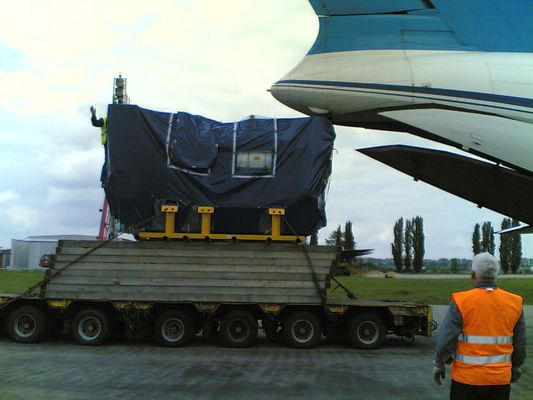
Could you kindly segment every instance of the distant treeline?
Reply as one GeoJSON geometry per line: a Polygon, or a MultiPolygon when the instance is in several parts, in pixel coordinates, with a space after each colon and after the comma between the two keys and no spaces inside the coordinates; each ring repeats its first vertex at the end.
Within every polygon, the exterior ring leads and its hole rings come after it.
{"type": "MultiPolygon", "coordinates": [[[[395,264],[393,258],[382,258],[364,257],[359,259],[356,265],[360,265],[386,269],[394,269],[395,264]]],[[[439,270],[437,269],[449,270],[453,259],[443,258],[438,259],[423,259],[423,265],[426,270],[439,270]]],[[[472,259],[456,258],[457,262],[457,271],[467,271],[471,269],[472,259]]],[[[521,266],[522,268],[533,267],[533,258],[522,258],[521,266]]]]}

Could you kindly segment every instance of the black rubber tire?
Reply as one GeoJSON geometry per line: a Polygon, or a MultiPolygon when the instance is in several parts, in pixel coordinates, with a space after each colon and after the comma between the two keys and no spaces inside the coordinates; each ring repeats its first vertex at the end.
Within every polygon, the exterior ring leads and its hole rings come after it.
{"type": "Polygon", "coordinates": [[[193,320],[186,312],[178,310],[168,310],[158,317],[155,323],[153,333],[154,339],[161,345],[167,347],[181,347],[187,345],[191,340],[195,333],[195,329],[193,320]]]}
{"type": "Polygon", "coordinates": [[[384,343],[386,335],[386,329],[383,320],[377,315],[370,313],[362,313],[353,317],[349,325],[348,332],[350,342],[354,347],[362,349],[376,349],[382,347],[384,343]]]}
{"type": "Polygon", "coordinates": [[[44,338],[46,331],[46,317],[43,311],[38,308],[31,306],[22,306],[11,312],[7,320],[7,329],[10,336],[16,343],[36,343],[44,338]]]}
{"type": "Polygon", "coordinates": [[[283,323],[283,333],[284,339],[287,345],[294,348],[311,348],[316,346],[321,339],[323,331],[322,330],[322,324],[319,318],[313,313],[306,311],[296,311],[288,316],[283,323]]]}
{"type": "Polygon", "coordinates": [[[72,338],[76,344],[87,346],[95,346],[100,345],[106,341],[110,333],[110,323],[109,318],[105,312],[97,309],[85,309],[78,313],[72,321],[71,328],[72,338]]]}
{"type": "Polygon", "coordinates": [[[222,342],[225,346],[235,348],[244,348],[249,347],[254,344],[257,339],[258,329],[258,322],[256,317],[250,312],[243,310],[236,310],[228,313],[222,318],[219,335],[222,342]]]}

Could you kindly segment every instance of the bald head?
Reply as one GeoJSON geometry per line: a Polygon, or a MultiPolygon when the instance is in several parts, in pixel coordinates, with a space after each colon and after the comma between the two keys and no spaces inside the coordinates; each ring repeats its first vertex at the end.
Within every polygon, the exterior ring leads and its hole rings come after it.
{"type": "Polygon", "coordinates": [[[500,262],[491,254],[487,252],[478,254],[473,258],[472,267],[472,275],[473,279],[475,279],[477,283],[493,283],[496,279],[500,270],[500,262]]]}

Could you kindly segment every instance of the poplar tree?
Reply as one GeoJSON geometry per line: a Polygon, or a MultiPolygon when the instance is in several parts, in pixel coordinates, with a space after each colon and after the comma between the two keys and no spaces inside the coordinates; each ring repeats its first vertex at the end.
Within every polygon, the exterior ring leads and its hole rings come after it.
{"type": "Polygon", "coordinates": [[[318,231],[317,233],[316,231],[312,233],[310,237],[310,245],[318,245],[318,231]]]}
{"type": "Polygon", "coordinates": [[[356,245],[356,244],[353,233],[352,226],[352,222],[348,220],[345,224],[344,237],[344,249],[347,250],[354,250],[356,245]]]}
{"type": "MultiPolygon", "coordinates": [[[[512,249],[513,237],[512,239],[511,234],[500,234],[500,240],[499,253],[501,269],[502,269],[504,273],[508,273],[511,267],[512,249]]],[[[501,230],[510,229],[512,222],[510,218],[503,218],[501,225],[501,230]]]]}
{"type": "MultiPolygon", "coordinates": [[[[522,257],[522,247],[521,238],[520,234],[511,234],[511,264],[510,266],[513,273],[517,273],[519,271],[522,257]]],[[[513,227],[519,226],[519,221],[513,218],[511,225],[513,227]]]]}
{"type": "Polygon", "coordinates": [[[488,221],[483,223],[482,229],[481,252],[488,252],[494,256],[495,246],[494,230],[491,224],[492,223],[488,221]]]}
{"type": "Polygon", "coordinates": [[[482,252],[481,247],[481,242],[480,225],[477,223],[474,228],[473,234],[472,237],[472,247],[474,255],[476,255],[482,252]]]}
{"type": "Polygon", "coordinates": [[[403,235],[403,217],[396,221],[394,226],[393,231],[394,236],[393,243],[391,243],[391,247],[392,253],[393,258],[397,272],[401,272],[403,268],[403,260],[402,253],[404,240],[403,235]]]}
{"type": "Polygon", "coordinates": [[[413,235],[413,267],[416,273],[422,271],[423,262],[425,251],[425,238],[423,226],[423,218],[419,216],[415,217],[412,225],[413,235]]]}
{"type": "MultiPolygon", "coordinates": [[[[345,224],[344,237],[344,249],[347,250],[354,250],[356,245],[352,229],[352,225],[351,221],[347,221],[345,224]]],[[[353,261],[353,257],[348,257],[347,255],[346,260],[350,265],[353,261]]]]}
{"type": "Polygon", "coordinates": [[[405,223],[404,244],[404,254],[405,252],[404,261],[404,265],[407,272],[411,272],[412,263],[413,241],[413,220],[406,219],[405,223]]]}

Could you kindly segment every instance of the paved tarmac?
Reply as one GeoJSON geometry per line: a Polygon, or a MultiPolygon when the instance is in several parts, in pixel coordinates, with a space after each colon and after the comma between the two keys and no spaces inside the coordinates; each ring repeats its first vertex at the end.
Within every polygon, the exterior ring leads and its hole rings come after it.
{"type": "MultiPolygon", "coordinates": [[[[110,344],[95,348],[75,346],[66,340],[52,339],[47,342],[33,345],[14,344],[6,336],[0,336],[0,400],[65,399],[254,399],[362,399],[367,400],[428,399],[448,399],[449,379],[440,387],[433,383],[431,374],[434,338],[418,338],[413,345],[406,345],[398,338],[390,336],[382,349],[374,351],[355,350],[343,345],[326,343],[313,350],[289,349],[278,343],[268,343],[261,339],[255,347],[248,349],[230,349],[198,340],[191,346],[180,349],[166,349],[147,343],[138,344],[116,340],[110,344]]],[[[533,399],[533,374],[529,374],[513,387],[512,400],[533,399]]],[[[533,306],[527,306],[528,333],[533,334],[533,306]]],[[[434,306],[435,320],[441,321],[447,306],[434,306]]]]}

